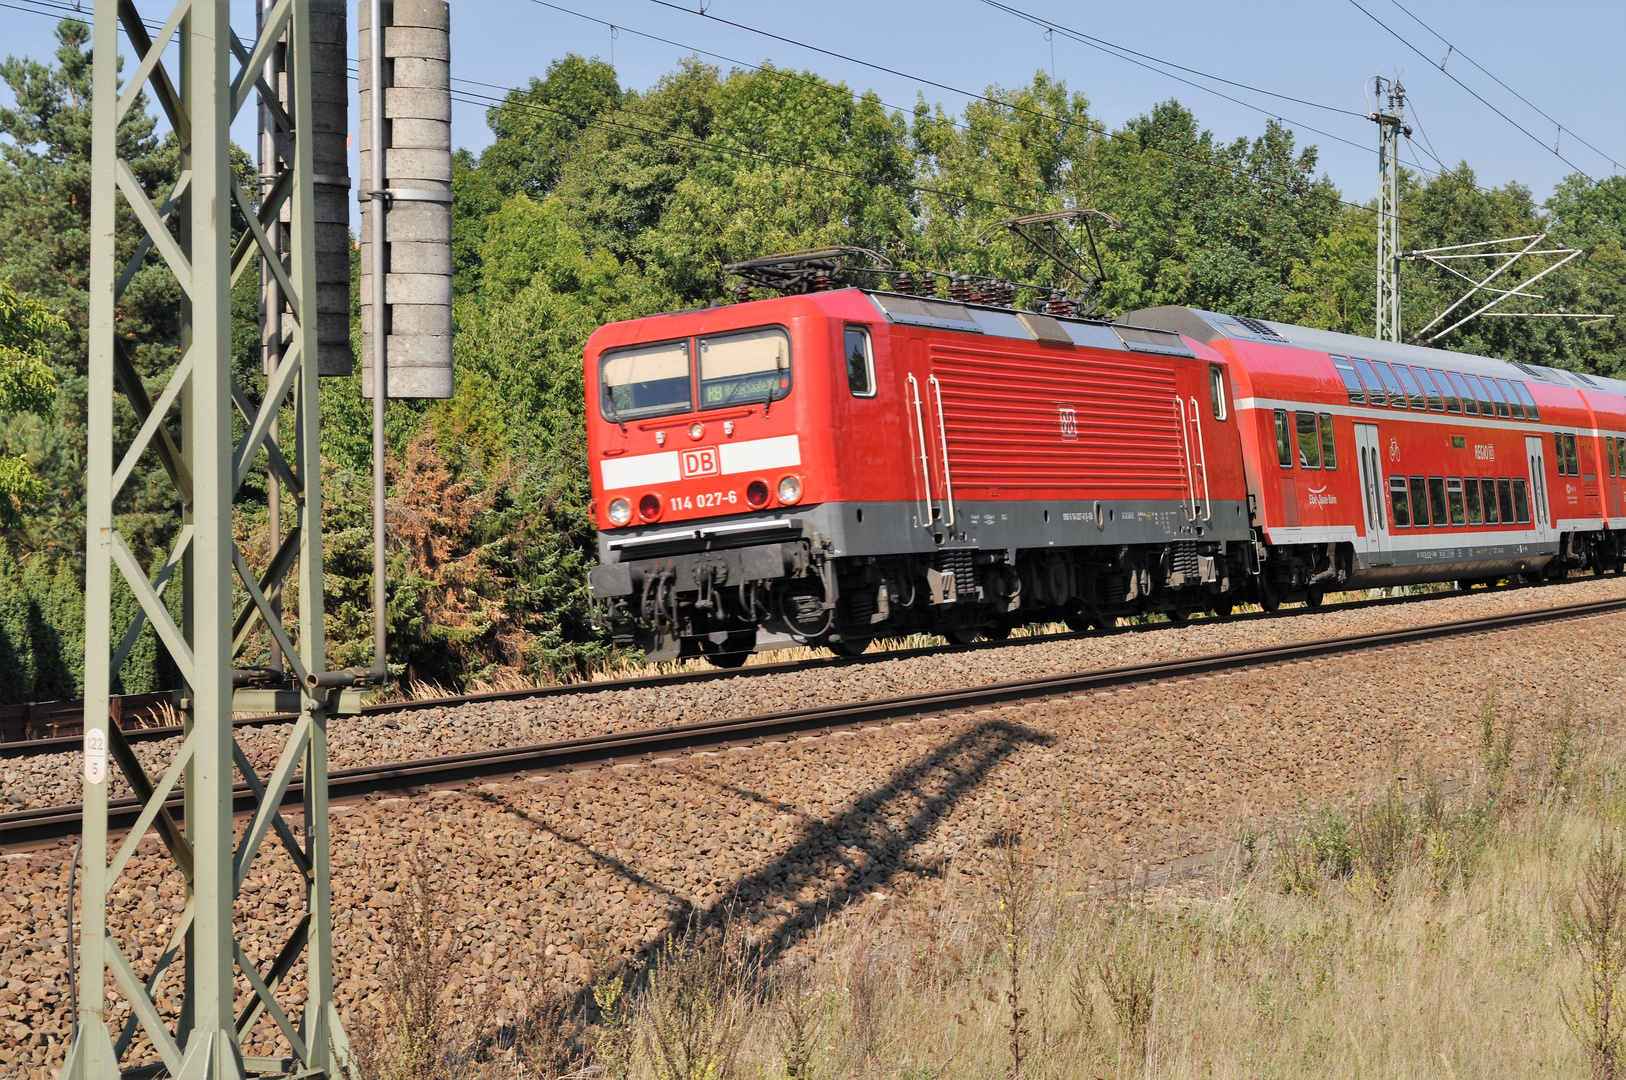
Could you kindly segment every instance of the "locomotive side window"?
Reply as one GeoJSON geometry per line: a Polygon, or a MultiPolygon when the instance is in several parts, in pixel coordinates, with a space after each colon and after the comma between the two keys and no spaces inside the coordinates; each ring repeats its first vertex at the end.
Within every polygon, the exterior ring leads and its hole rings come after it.
{"type": "Polygon", "coordinates": [[[1462,410],[1468,415],[1479,416],[1479,410],[1473,394],[1463,376],[1455,372],[1448,372],[1448,377],[1453,387],[1461,398],[1462,410]]]}
{"type": "Polygon", "coordinates": [[[1362,359],[1352,360],[1368,393],[1370,403],[1374,406],[1385,407],[1389,404],[1387,396],[1382,384],[1370,362],[1362,359]]]}
{"type": "Polygon", "coordinates": [[[1474,392],[1474,396],[1477,401],[1480,415],[1487,418],[1495,417],[1496,411],[1495,406],[1490,395],[1486,390],[1484,385],[1477,376],[1467,375],[1465,377],[1474,392]]]}
{"type": "Polygon", "coordinates": [[[1512,493],[1515,510],[1516,524],[1530,524],[1530,510],[1527,492],[1527,485],[1525,479],[1513,479],[1512,484],[1512,493]]]}
{"type": "Polygon", "coordinates": [[[1502,390],[1503,396],[1507,397],[1513,420],[1525,420],[1525,411],[1523,403],[1516,392],[1512,384],[1507,379],[1496,379],[1497,389],[1502,390]]]}
{"type": "Polygon", "coordinates": [[[600,365],[601,410],[606,419],[612,422],[688,411],[693,407],[688,341],[676,341],[621,350],[604,355],[600,365]]]}
{"type": "Polygon", "coordinates": [[[1411,521],[1408,503],[1407,482],[1405,477],[1393,476],[1389,480],[1390,492],[1391,514],[1392,522],[1395,527],[1404,528],[1410,527],[1411,521]]]}
{"type": "Polygon", "coordinates": [[[791,376],[790,344],[787,332],[774,326],[749,331],[699,339],[699,363],[701,407],[710,409],[746,401],[769,402],[785,397],[789,393],[791,376]]]}
{"type": "Polygon", "coordinates": [[[1403,364],[1392,365],[1396,374],[1405,388],[1411,409],[1419,411],[1426,411],[1427,404],[1420,385],[1409,367],[1403,364]]]}
{"type": "Polygon", "coordinates": [[[1512,385],[1518,397],[1524,404],[1527,417],[1531,422],[1539,422],[1540,418],[1539,409],[1528,389],[1527,385],[1521,381],[1514,381],[1512,385]]]}
{"type": "Polygon", "coordinates": [[[1499,478],[1497,482],[1498,501],[1502,523],[1515,524],[1515,516],[1513,490],[1509,479],[1499,478]]]}
{"type": "Polygon", "coordinates": [[[1580,476],[1580,470],[1577,449],[1577,439],[1575,434],[1567,432],[1563,434],[1563,447],[1564,459],[1566,463],[1567,474],[1571,476],[1580,476]]]}
{"type": "Polygon", "coordinates": [[[1484,513],[1485,523],[1489,525],[1499,524],[1501,520],[1499,513],[1499,503],[1496,481],[1490,478],[1484,478],[1480,481],[1483,493],[1484,513]]]}
{"type": "Polygon", "coordinates": [[[1341,356],[1332,356],[1332,361],[1345,386],[1350,402],[1356,405],[1367,405],[1367,393],[1349,359],[1341,356]]]}
{"type": "Polygon", "coordinates": [[[1458,414],[1462,412],[1462,403],[1459,396],[1460,392],[1452,383],[1445,372],[1438,369],[1427,369],[1443,395],[1445,408],[1448,413],[1458,414]]]}
{"type": "Polygon", "coordinates": [[[1477,477],[1467,477],[1464,484],[1467,523],[1472,526],[1478,526],[1483,524],[1480,483],[1477,477]]]}
{"type": "Polygon", "coordinates": [[[1425,397],[1430,411],[1439,412],[1445,411],[1445,403],[1443,395],[1437,386],[1429,370],[1422,367],[1414,367],[1413,371],[1423,388],[1425,397]]]}
{"type": "Polygon", "coordinates": [[[1430,517],[1428,501],[1427,482],[1424,477],[1414,476],[1410,478],[1410,490],[1412,509],[1412,516],[1417,527],[1427,527],[1430,523],[1430,517]]]}
{"type": "Polygon", "coordinates": [[[1444,526],[1451,522],[1448,512],[1445,483],[1444,479],[1440,477],[1429,477],[1428,482],[1428,488],[1429,500],[1433,526],[1444,526]]]}
{"type": "Polygon", "coordinates": [[[1333,418],[1331,414],[1321,413],[1319,417],[1320,423],[1321,449],[1323,467],[1329,470],[1336,469],[1336,451],[1333,427],[1333,418]]]}
{"type": "Polygon", "coordinates": [[[1459,478],[1446,478],[1446,492],[1450,523],[1456,527],[1465,524],[1466,520],[1463,487],[1463,481],[1459,478]]]}
{"type": "Polygon", "coordinates": [[[1284,410],[1274,410],[1275,434],[1279,465],[1284,468],[1292,468],[1292,437],[1289,428],[1288,413],[1284,410]]]}
{"type": "Polygon", "coordinates": [[[1216,365],[1210,365],[1209,370],[1211,401],[1212,412],[1215,419],[1222,421],[1227,418],[1227,411],[1225,393],[1225,379],[1223,367],[1216,365]]]}
{"type": "Polygon", "coordinates": [[[848,326],[844,332],[844,349],[848,383],[851,393],[857,397],[873,397],[876,392],[872,351],[869,333],[864,328],[848,326]]]}
{"type": "Polygon", "coordinates": [[[1321,465],[1320,442],[1317,427],[1316,413],[1308,412],[1296,412],[1295,417],[1299,462],[1300,467],[1308,469],[1319,469],[1321,465]]]}

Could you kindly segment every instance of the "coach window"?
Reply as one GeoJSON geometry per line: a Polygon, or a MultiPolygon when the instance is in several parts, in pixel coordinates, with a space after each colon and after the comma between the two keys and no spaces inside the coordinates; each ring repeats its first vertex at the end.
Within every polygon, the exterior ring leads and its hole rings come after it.
{"type": "Polygon", "coordinates": [[[1431,476],[1428,480],[1428,490],[1432,521],[1435,526],[1444,526],[1450,521],[1448,513],[1445,484],[1444,478],[1431,476]]]}
{"type": "Polygon", "coordinates": [[[1606,457],[1608,464],[1609,474],[1611,478],[1616,478],[1617,474],[1616,467],[1615,440],[1612,436],[1606,438],[1606,457]]]}
{"type": "Polygon", "coordinates": [[[1519,399],[1523,402],[1528,420],[1535,422],[1540,422],[1539,409],[1528,389],[1527,385],[1521,381],[1514,381],[1512,385],[1519,399]]]}
{"type": "Polygon", "coordinates": [[[1467,477],[1464,482],[1464,494],[1465,498],[1467,523],[1471,526],[1480,526],[1483,522],[1480,481],[1475,477],[1467,477]]]}
{"type": "Polygon", "coordinates": [[[1354,359],[1353,362],[1369,396],[1369,403],[1374,406],[1381,407],[1386,407],[1389,403],[1387,395],[1375,370],[1370,362],[1362,359],[1354,359]]]}
{"type": "Polygon", "coordinates": [[[1405,409],[1409,406],[1406,394],[1402,388],[1394,370],[1389,364],[1379,361],[1373,361],[1374,366],[1382,379],[1389,394],[1391,408],[1405,409]]]}
{"type": "Polygon", "coordinates": [[[1296,432],[1300,467],[1308,469],[1317,469],[1321,467],[1320,443],[1317,428],[1316,413],[1298,411],[1295,415],[1296,432]]]}
{"type": "Polygon", "coordinates": [[[1462,411],[1469,415],[1477,416],[1479,412],[1474,396],[1463,376],[1455,372],[1449,372],[1447,375],[1453,387],[1461,399],[1462,411]]]}
{"type": "Polygon", "coordinates": [[[1513,492],[1511,481],[1505,478],[1498,478],[1497,484],[1498,501],[1502,523],[1507,524],[1514,524],[1515,520],[1513,492]]]}
{"type": "Polygon", "coordinates": [[[1353,366],[1348,358],[1340,356],[1331,356],[1332,361],[1339,375],[1345,386],[1350,402],[1356,405],[1367,405],[1367,394],[1353,366]]]}
{"type": "Polygon", "coordinates": [[[1568,474],[1564,453],[1564,435],[1560,432],[1554,432],[1555,465],[1557,474],[1563,476],[1568,474]]]}
{"type": "Polygon", "coordinates": [[[1572,476],[1580,476],[1577,448],[1577,439],[1575,434],[1566,432],[1563,436],[1564,445],[1563,449],[1567,475],[1572,476]]]}
{"type": "Polygon", "coordinates": [[[1484,519],[1486,525],[1495,525],[1500,523],[1499,504],[1496,481],[1490,478],[1482,478],[1480,482],[1483,496],[1484,519]]]}
{"type": "Polygon", "coordinates": [[[1320,413],[1319,418],[1322,464],[1325,469],[1332,470],[1337,468],[1337,460],[1332,414],[1320,413]]]}
{"type": "Polygon", "coordinates": [[[1445,411],[1454,414],[1461,414],[1462,408],[1459,393],[1449,380],[1446,373],[1438,369],[1428,369],[1429,374],[1443,395],[1445,411]]]}
{"type": "Polygon", "coordinates": [[[1466,521],[1462,479],[1451,477],[1446,479],[1446,493],[1450,523],[1455,526],[1465,525],[1466,521]]]}
{"type": "Polygon", "coordinates": [[[1620,475],[1626,478],[1626,437],[1617,438],[1616,450],[1620,475]]]}
{"type": "Polygon", "coordinates": [[[1274,410],[1275,433],[1279,465],[1284,468],[1292,468],[1292,436],[1290,431],[1288,415],[1285,410],[1274,410]]]}
{"type": "Polygon", "coordinates": [[[1511,408],[1495,379],[1489,376],[1480,378],[1483,384],[1489,392],[1494,402],[1494,409],[1496,417],[1500,419],[1511,419],[1511,408]]]}
{"type": "Polygon", "coordinates": [[[1513,479],[1512,484],[1512,494],[1515,511],[1515,519],[1517,524],[1530,524],[1530,510],[1527,492],[1527,485],[1525,479],[1513,479]]]}
{"type": "Polygon", "coordinates": [[[1516,420],[1525,420],[1524,406],[1510,381],[1506,379],[1495,379],[1496,387],[1508,401],[1511,412],[1512,418],[1516,420]]]}
{"type": "Polygon", "coordinates": [[[608,421],[615,422],[688,411],[692,408],[692,391],[688,341],[677,341],[617,351],[605,355],[600,364],[601,412],[608,421]]]}
{"type": "Polygon", "coordinates": [[[743,332],[699,338],[700,408],[709,409],[744,402],[772,402],[788,395],[791,384],[790,340],[785,330],[775,327],[766,327],[743,332]]]}
{"type": "Polygon", "coordinates": [[[1411,519],[1408,504],[1408,493],[1406,477],[1391,476],[1389,480],[1392,524],[1396,527],[1403,528],[1411,527],[1411,519]]]}
{"type": "Polygon", "coordinates": [[[874,397],[876,390],[870,335],[864,328],[848,326],[844,333],[844,348],[849,388],[854,397],[874,397]]]}
{"type": "Polygon", "coordinates": [[[1411,409],[1426,412],[1427,404],[1421,388],[1409,367],[1403,364],[1396,364],[1392,367],[1406,390],[1411,409]]]}
{"type": "Polygon", "coordinates": [[[1427,527],[1430,523],[1430,517],[1427,493],[1427,480],[1423,477],[1412,476],[1410,480],[1410,489],[1412,508],[1412,516],[1417,527],[1427,527]]]}
{"type": "Polygon", "coordinates": [[[1429,411],[1440,412],[1446,411],[1444,397],[1428,368],[1414,367],[1413,371],[1423,388],[1429,411]]]}
{"type": "Polygon", "coordinates": [[[1480,415],[1486,418],[1493,418],[1496,414],[1496,407],[1490,394],[1485,388],[1485,384],[1475,375],[1466,375],[1469,385],[1474,391],[1474,396],[1477,401],[1480,415]]]}

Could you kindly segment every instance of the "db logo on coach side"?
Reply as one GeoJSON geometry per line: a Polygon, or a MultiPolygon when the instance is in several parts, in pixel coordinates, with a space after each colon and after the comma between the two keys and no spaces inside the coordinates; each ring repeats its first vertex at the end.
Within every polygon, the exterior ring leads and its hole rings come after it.
{"type": "Polygon", "coordinates": [[[721,474],[717,448],[699,448],[680,452],[680,475],[685,479],[717,475],[721,474]]]}

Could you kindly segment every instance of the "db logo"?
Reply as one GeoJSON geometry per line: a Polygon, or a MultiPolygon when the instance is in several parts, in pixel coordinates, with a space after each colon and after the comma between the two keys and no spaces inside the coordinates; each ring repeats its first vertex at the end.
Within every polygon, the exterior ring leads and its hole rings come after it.
{"type": "Polygon", "coordinates": [[[1065,439],[1076,439],[1078,434],[1075,407],[1058,404],[1058,415],[1061,437],[1065,439]]]}
{"type": "Polygon", "coordinates": [[[708,447],[682,451],[680,455],[680,472],[683,479],[719,475],[720,469],[717,449],[708,447]]]}

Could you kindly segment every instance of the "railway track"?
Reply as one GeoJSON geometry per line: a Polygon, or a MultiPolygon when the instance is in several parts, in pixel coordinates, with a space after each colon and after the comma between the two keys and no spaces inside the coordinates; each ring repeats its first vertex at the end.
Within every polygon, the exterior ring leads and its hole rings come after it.
{"type": "MultiPolygon", "coordinates": [[[[691,671],[521,689],[362,705],[361,716],[384,715],[492,702],[531,700],[570,695],[607,693],[638,688],[663,688],[708,683],[713,681],[866,665],[926,655],[944,655],[1067,640],[1088,636],[1105,637],[1136,634],[1168,629],[1168,622],[1122,626],[1112,630],[1039,635],[1001,640],[986,640],[964,645],[940,645],[866,654],[858,657],[826,657],[749,666],[745,668],[691,671]]],[[[0,743],[0,757],[24,757],[79,750],[83,732],[78,733],[0,743]]],[[[1352,601],[1316,609],[1318,613],[1347,612],[1422,604],[1439,597],[1462,595],[1453,591],[1409,596],[1352,601]]],[[[124,733],[127,742],[147,742],[179,737],[183,732],[179,726],[127,728],[124,733]]],[[[1270,612],[1257,611],[1227,617],[1231,625],[1291,618],[1306,613],[1302,607],[1270,612]]],[[[232,724],[244,728],[292,723],[299,718],[294,712],[238,717],[232,724]]],[[[1548,587],[1546,582],[1535,585],[1523,584],[1502,586],[1493,591],[1548,587]]],[[[1207,618],[1194,618],[1195,623],[1209,622],[1207,618]]]]}
{"type": "MultiPolygon", "coordinates": [[[[1217,672],[1381,648],[1626,610],[1626,599],[1614,599],[1366,634],[994,684],[969,688],[632,731],[337,770],[329,775],[329,798],[336,803],[376,794],[455,786],[478,780],[637,760],[708,748],[759,743],[805,732],[847,729],[1062,696],[1091,690],[1192,677],[1217,672]]],[[[82,811],[79,806],[59,805],[0,815],[0,849],[16,849],[77,835],[82,811]]],[[[110,829],[126,829],[136,820],[140,806],[134,798],[109,802],[110,829]]],[[[235,790],[235,810],[247,813],[255,798],[245,784],[235,790]]],[[[283,805],[300,804],[303,788],[298,782],[290,786],[283,805]]],[[[176,794],[165,804],[177,818],[184,810],[183,796],[176,794]]]]}

